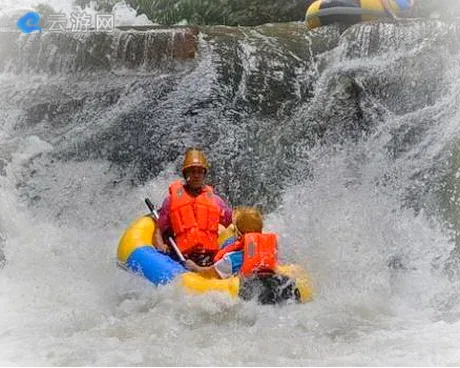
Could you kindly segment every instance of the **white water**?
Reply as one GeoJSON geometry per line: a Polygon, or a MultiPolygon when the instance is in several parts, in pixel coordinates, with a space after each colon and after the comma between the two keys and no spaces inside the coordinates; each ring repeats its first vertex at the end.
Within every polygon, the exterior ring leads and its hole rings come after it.
{"type": "MultiPolygon", "coordinates": [[[[187,296],[175,285],[158,289],[115,268],[113,262],[119,237],[133,217],[145,213],[143,198],[148,195],[155,203],[160,201],[174,173],[172,168],[144,187],[131,191],[128,184],[109,187],[112,177],[105,161],[59,163],[59,175],[51,180],[40,178],[34,180],[47,184],[48,197],[68,203],[61,215],[51,211],[62,206],[26,209],[15,186],[21,179],[21,166],[32,155],[54,149],[51,145],[33,136],[14,137],[14,116],[2,118],[11,123],[0,128],[1,153],[13,155],[6,176],[0,176],[0,232],[6,240],[3,246],[7,262],[0,274],[0,365],[7,365],[270,365],[372,365],[439,366],[460,364],[460,310],[457,298],[458,282],[447,278],[441,269],[454,246],[433,218],[400,208],[401,192],[415,166],[429,165],[459,131],[457,112],[441,120],[426,133],[423,143],[414,147],[396,161],[391,161],[383,151],[391,129],[412,116],[390,117],[371,136],[355,145],[347,145],[335,151],[329,146],[310,151],[315,180],[292,186],[286,193],[282,208],[269,215],[267,227],[281,233],[284,257],[298,262],[308,269],[318,290],[315,301],[310,304],[275,308],[233,301],[221,295],[187,296]],[[406,269],[394,270],[386,265],[392,256],[400,257],[406,269]],[[389,187],[378,186],[385,173],[391,177],[389,187]]],[[[458,87],[454,85],[446,101],[438,101],[437,105],[456,106],[458,87]]],[[[453,68],[451,77],[455,82],[458,70],[453,68]]],[[[429,113],[428,108],[415,114],[429,113]]]]}
{"type": "Polygon", "coordinates": [[[144,213],[142,200],[147,193],[154,201],[159,201],[172,177],[170,173],[135,192],[125,191],[101,193],[99,188],[110,179],[100,175],[107,168],[103,162],[62,165],[60,181],[49,189],[64,193],[81,184],[80,198],[74,198],[77,220],[85,210],[86,221],[59,225],[49,213],[23,211],[13,186],[14,170],[32,152],[50,149],[48,145],[30,137],[22,142],[27,149],[15,148],[11,174],[2,179],[0,223],[7,241],[5,247],[7,262],[0,279],[0,340],[2,365],[302,365],[459,365],[460,312],[455,295],[456,288],[433,264],[433,260],[442,265],[452,247],[443,234],[422,215],[416,216],[410,211],[398,211],[391,198],[375,189],[367,179],[377,174],[374,160],[360,166],[362,184],[343,185],[353,176],[345,161],[357,150],[351,147],[348,153],[316,160],[315,166],[320,175],[310,184],[291,188],[285,198],[285,208],[270,215],[268,226],[280,232],[286,246],[285,255],[307,267],[319,291],[313,303],[281,308],[263,307],[231,300],[222,295],[187,296],[175,285],[157,289],[143,281],[117,270],[112,263],[120,234],[134,215],[144,213]],[[392,270],[387,267],[387,258],[394,254],[401,255],[409,270],[392,270]],[[98,193],[92,206],[86,202],[98,193]]]}

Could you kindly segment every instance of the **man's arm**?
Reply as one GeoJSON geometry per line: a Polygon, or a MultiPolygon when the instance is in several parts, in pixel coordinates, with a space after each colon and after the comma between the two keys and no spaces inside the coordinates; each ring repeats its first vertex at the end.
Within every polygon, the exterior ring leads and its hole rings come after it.
{"type": "Polygon", "coordinates": [[[193,272],[197,273],[206,278],[217,278],[217,279],[221,278],[219,274],[216,271],[214,265],[209,266],[207,267],[203,267],[196,264],[196,263],[189,259],[187,259],[185,263],[187,269],[193,272]]]}
{"type": "Polygon", "coordinates": [[[186,261],[186,267],[190,270],[194,272],[198,273],[204,277],[209,278],[215,278],[222,279],[229,278],[237,274],[241,268],[243,261],[243,251],[233,251],[225,255],[211,266],[207,267],[201,267],[197,265],[193,261],[189,260],[186,261]]]}
{"type": "Polygon", "coordinates": [[[215,195],[216,201],[220,209],[220,221],[219,221],[224,227],[228,227],[232,222],[232,210],[231,208],[225,201],[221,196],[215,195]]]}
{"type": "Polygon", "coordinates": [[[163,240],[162,234],[170,227],[170,222],[169,218],[170,210],[170,196],[165,198],[159,212],[159,218],[156,224],[155,232],[154,232],[152,241],[153,245],[161,251],[165,252],[169,252],[169,248],[167,244],[163,240]]]}

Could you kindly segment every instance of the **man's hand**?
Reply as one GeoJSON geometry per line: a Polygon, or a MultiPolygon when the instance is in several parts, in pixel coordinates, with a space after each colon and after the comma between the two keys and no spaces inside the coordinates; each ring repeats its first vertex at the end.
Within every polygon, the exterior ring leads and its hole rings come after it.
{"type": "Polygon", "coordinates": [[[160,252],[161,251],[165,253],[169,253],[170,251],[169,247],[168,246],[163,240],[162,235],[159,229],[159,227],[156,227],[155,231],[152,238],[152,243],[156,249],[157,248],[160,252]]]}
{"type": "Polygon", "coordinates": [[[160,251],[165,253],[169,253],[170,251],[169,247],[163,242],[160,243],[162,244],[158,244],[154,246],[160,251]]]}

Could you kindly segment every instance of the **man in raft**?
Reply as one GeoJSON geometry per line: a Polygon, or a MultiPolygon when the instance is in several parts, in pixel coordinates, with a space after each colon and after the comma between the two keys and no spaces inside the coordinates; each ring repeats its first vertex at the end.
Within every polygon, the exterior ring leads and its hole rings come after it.
{"type": "MultiPolygon", "coordinates": [[[[159,218],[154,236],[153,243],[160,251],[169,252],[169,248],[164,241],[169,236],[173,237],[184,257],[193,261],[198,265],[205,266],[212,264],[213,258],[218,251],[218,237],[219,225],[226,227],[232,223],[232,210],[224,200],[214,192],[212,187],[204,183],[209,168],[207,159],[204,153],[196,148],[190,148],[185,154],[182,170],[184,181],[180,180],[173,182],[169,187],[169,194],[164,201],[159,212],[159,218]]],[[[175,257],[175,253],[171,251],[171,257],[175,257]]]]}

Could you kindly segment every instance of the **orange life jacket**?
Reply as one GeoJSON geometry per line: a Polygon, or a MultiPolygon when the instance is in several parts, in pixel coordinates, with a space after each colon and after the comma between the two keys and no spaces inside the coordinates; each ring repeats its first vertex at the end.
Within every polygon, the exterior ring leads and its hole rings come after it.
{"type": "Polygon", "coordinates": [[[248,233],[243,235],[242,239],[237,241],[233,244],[226,247],[218,252],[214,258],[214,262],[218,261],[226,254],[235,251],[243,251],[243,262],[240,270],[240,274],[245,277],[248,277],[255,273],[262,272],[275,272],[277,265],[277,236],[273,233],[248,233]]]}
{"type": "Polygon", "coordinates": [[[171,196],[170,209],[170,219],[176,242],[182,253],[186,254],[192,251],[196,250],[208,252],[216,252],[218,249],[218,227],[220,219],[220,209],[215,199],[213,191],[210,186],[205,186],[200,194],[196,197],[189,195],[185,189],[181,181],[176,181],[170,185],[169,190],[171,196]]]}
{"type": "Polygon", "coordinates": [[[243,241],[242,240],[238,240],[233,243],[234,244],[229,245],[224,248],[219,250],[214,257],[213,262],[215,263],[221,259],[222,259],[225,254],[236,251],[242,251],[244,247],[243,241]]]}

